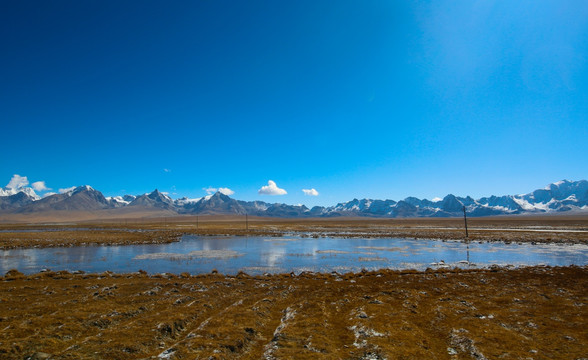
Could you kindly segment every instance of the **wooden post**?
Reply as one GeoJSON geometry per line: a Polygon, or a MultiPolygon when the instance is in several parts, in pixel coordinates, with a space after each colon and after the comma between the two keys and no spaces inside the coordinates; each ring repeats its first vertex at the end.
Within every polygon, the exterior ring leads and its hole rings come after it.
{"type": "Polygon", "coordinates": [[[470,262],[469,251],[469,241],[468,236],[467,221],[466,212],[466,208],[467,207],[463,206],[464,220],[466,237],[467,251],[467,262],[469,267],[470,262]]]}
{"type": "Polygon", "coordinates": [[[466,208],[467,207],[463,206],[464,219],[465,227],[466,240],[468,238],[468,234],[467,221],[466,212],[466,208]]]}

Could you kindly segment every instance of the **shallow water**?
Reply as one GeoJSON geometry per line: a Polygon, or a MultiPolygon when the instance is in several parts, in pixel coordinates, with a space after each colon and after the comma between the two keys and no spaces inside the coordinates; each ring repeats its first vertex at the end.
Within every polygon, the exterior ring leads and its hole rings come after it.
{"type": "Polygon", "coordinates": [[[0,251],[0,274],[13,268],[25,273],[35,273],[42,269],[96,272],[111,271],[120,273],[133,272],[141,269],[151,273],[175,273],[188,272],[194,274],[207,273],[215,269],[224,274],[235,274],[240,271],[252,274],[312,271],[329,272],[333,271],[344,272],[386,268],[393,269],[420,269],[444,267],[479,268],[495,264],[520,266],[545,264],[553,266],[588,265],[588,245],[537,244],[474,243],[468,244],[457,241],[423,240],[394,238],[382,239],[307,238],[293,237],[270,238],[264,237],[213,237],[183,236],[181,241],[168,244],[109,246],[86,246],[82,247],[17,249],[0,251]]]}

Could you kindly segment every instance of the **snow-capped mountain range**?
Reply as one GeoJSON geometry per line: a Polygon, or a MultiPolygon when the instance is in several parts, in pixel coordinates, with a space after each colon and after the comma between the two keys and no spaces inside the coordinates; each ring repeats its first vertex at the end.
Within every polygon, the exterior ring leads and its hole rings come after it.
{"type": "Polygon", "coordinates": [[[411,197],[398,201],[390,200],[356,199],[328,207],[317,206],[310,209],[303,205],[291,205],[258,201],[243,201],[234,199],[220,192],[197,199],[181,198],[175,200],[156,189],[150,193],[136,196],[130,195],[111,197],[104,197],[102,193],[87,185],[74,188],[61,194],[54,194],[41,199],[32,188],[25,187],[17,189],[7,188],[0,188],[0,213],[12,213],[23,214],[47,211],[94,211],[125,208],[125,213],[148,209],[163,210],[179,214],[231,214],[282,217],[330,217],[339,216],[396,217],[445,217],[462,216],[464,205],[469,216],[481,216],[571,212],[588,212],[588,180],[574,181],[562,180],[527,194],[484,197],[476,200],[469,196],[461,197],[450,194],[441,199],[430,200],[411,197]]]}

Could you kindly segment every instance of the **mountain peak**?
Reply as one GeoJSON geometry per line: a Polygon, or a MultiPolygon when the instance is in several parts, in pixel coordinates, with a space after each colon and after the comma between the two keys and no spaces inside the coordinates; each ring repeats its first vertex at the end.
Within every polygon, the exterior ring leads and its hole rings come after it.
{"type": "Polygon", "coordinates": [[[73,188],[73,193],[76,193],[82,191],[95,191],[91,186],[87,185],[81,185],[83,186],[79,186],[74,189],[73,188]]]}
{"type": "Polygon", "coordinates": [[[214,193],[211,198],[219,198],[221,199],[230,198],[229,196],[225,194],[220,191],[218,191],[214,193]]]}
{"type": "Polygon", "coordinates": [[[39,200],[41,197],[37,195],[33,188],[29,187],[25,187],[11,188],[6,187],[4,188],[0,188],[0,197],[5,197],[15,195],[22,192],[23,193],[34,200],[39,200]]]}
{"type": "Polygon", "coordinates": [[[565,179],[564,179],[548,185],[543,189],[547,190],[551,190],[554,188],[558,188],[565,185],[571,185],[575,182],[565,179]]]}
{"type": "Polygon", "coordinates": [[[155,190],[146,196],[150,198],[151,199],[166,202],[173,202],[173,200],[166,194],[161,192],[157,189],[155,189],[155,190]]]}
{"type": "Polygon", "coordinates": [[[232,201],[236,201],[227,195],[226,195],[219,191],[218,191],[213,194],[207,195],[203,197],[200,201],[204,203],[204,202],[211,203],[223,203],[232,201]]]}
{"type": "Polygon", "coordinates": [[[174,207],[174,201],[167,195],[161,192],[157,189],[149,193],[135,197],[129,204],[129,206],[143,206],[170,209],[174,207]]]}
{"type": "Polygon", "coordinates": [[[549,213],[569,211],[588,212],[588,180],[572,181],[564,179],[527,194],[515,195],[492,196],[475,199],[469,196],[459,197],[449,193],[443,199],[435,198],[431,201],[414,197],[408,197],[401,201],[370,199],[355,199],[329,207],[316,207],[311,210],[302,205],[272,204],[256,201],[241,201],[233,199],[221,191],[195,199],[184,198],[175,200],[157,189],[143,195],[105,198],[100,192],[87,185],[78,186],[60,194],[53,194],[41,199],[35,199],[30,195],[35,195],[33,189],[28,187],[12,188],[0,188],[0,208],[1,212],[12,211],[26,213],[38,211],[68,210],[72,211],[109,209],[130,206],[140,206],[144,208],[159,208],[182,214],[242,214],[283,217],[330,216],[418,217],[442,217],[462,215],[464,205],[471,216],[483,216],[531,213],[549,213]]]}
{"type": "Polygon", "coordinates": [[[189,206],[189,211],[193,213],[216,214],[245,214],[247,213],[239,201],[233,199],[219,191],[218,191],[213,194],[207,195],[194,204],[189,206]]]}

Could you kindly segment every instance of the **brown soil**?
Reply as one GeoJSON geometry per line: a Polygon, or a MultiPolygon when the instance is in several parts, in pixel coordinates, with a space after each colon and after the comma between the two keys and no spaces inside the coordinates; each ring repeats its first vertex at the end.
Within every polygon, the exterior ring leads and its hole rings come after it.
{"type": "Polygon", "coordinates": [[[12,271],[0,280],[0,359],[42,358],[51,355],[51,359],[128,359],[151,358],[186,359],[385,359],[576,359],[588,357],[588,267],[547,268],[534,267],[510,270],[383,271],[341,275],[307,273],[252,277],[242,274],[232,277],[215,274],[199,275],[95,274],[91,275],[48,272],[27,276],[12,271]]]}
{"type": "MultiPolygon", "coordinates": [[[[100,221],[81,223],[40,225],[36,224],[0,224],[0,229],[8,232],[0,232],[0,248],[64,246],[95,244],[128,244],[165,243],[175,241],[183,234],[214,235],[241,235],[280,236],[291,234],[313,237],[396,237],[444,239],[465,239],[463,219],[377,219],[355,218],[320,219],[287,219],[249,218],[246,224],[245,217],[231,216],[185,216],[153,219],[136,219],[104,222],[100,221]],[[57,229],[61,231],[31,232],[23,232],[22,229],[57,229]]],[[[588,216],[537,216],[535,217],[508,217],[474,218],[468,220],[469,235],[468,239],[475,241],[537,242],[583,243],[588,245],[588,216]]]]}

